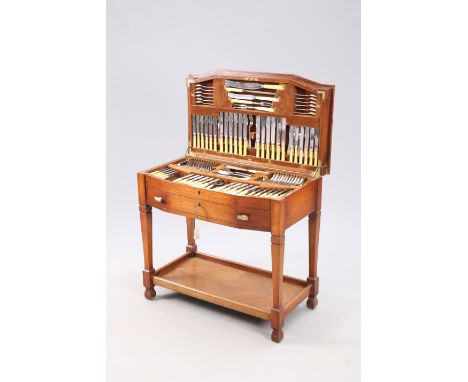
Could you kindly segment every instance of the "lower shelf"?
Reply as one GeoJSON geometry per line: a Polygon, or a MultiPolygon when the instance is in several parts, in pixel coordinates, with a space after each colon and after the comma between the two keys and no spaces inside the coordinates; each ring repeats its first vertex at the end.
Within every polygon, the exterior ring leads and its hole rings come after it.
{"type": "MultiPolygon", "coordinates": [[[[153,279],[155,284],[187,295],[225,307],[263,319],[270,320],[270,314],[272,306],[272,279],[271,272],[261,269],[219,258],[197,252],[193,254],[186,254],[157,270],[153,279]]],[[[304,281],[284,275],[283,280],[283,303],[285,315],[292,311],[300,302],[307,298],[310,291],[311,285],[304,281]]]]}

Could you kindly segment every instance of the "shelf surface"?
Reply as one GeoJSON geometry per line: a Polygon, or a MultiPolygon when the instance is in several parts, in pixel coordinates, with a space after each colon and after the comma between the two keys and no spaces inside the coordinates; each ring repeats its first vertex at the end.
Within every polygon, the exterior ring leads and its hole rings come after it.
{"type": "MultiPolygon", "coordinates": [[[[157,270],[154,279],[154,284],[200,299],[267,320],[269,320],[272,306],[272,283],[271,272],[257,268],[223,259],[218,258],[197,252],[196,254],[186,254],[163,267],[157,270]]],[[[283,276],[283,304],[285,308],[285,315],[289,312],[309,295],[310,285],[304,281],[290,277],[283,276]]]]}

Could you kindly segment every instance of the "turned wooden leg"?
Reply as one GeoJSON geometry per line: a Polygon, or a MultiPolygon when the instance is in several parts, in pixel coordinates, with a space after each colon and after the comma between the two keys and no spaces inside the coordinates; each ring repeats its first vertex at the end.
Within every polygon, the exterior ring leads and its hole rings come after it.
{"type": "Polygon", "coordinates": [[[144,296],[148,299],[153,299],[156,295],[154,287],[153,278],[155,271],[153,267],[152,248],[152,210],[151,206],[141,205],[139,208],[140,212],[140,217],[142,237],[143,242],[144,258],[143,283],[145,287],[145,291],[144,296]]]}
{"type": "Polygon", "coordinates": [[[283,273],[284,255],[284,234],[280,236],[271,235],[271,242],[272,266],[273,306],[271,312],[271,323],[272,331],[271,338],[273,341],[278,343],[282,341],[284,335],[283,331],[284,319],[284,309],[282,299],[283,273]]]}
{"type": "Polygon", "coordinates": [[[321,212],[319,210],[309,215],[308,225],[309,241],[309,275],[307,281],[311,286],[310,294],[307,300],[307,308],[314,309],[318,303],[317,296],[319,289],[319,278],[317,274],[318,250],[319,238],[320,222],[320,218],[321,212]]]}
{"type": "Polygon", "coordinates": [[[197,252],[197,247],[194,235],[195,225],[195,219],[187,217],[186,216],[187,236],[187,241],[186,252],[193,254],[197,252]]]}

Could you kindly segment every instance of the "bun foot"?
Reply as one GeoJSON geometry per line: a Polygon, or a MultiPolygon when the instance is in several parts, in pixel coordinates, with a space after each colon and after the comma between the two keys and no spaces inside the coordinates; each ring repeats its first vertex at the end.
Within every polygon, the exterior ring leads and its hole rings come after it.
{"type": "Polygon", "coordinates": [[[150,287],[152,288],[146,288],[144,295],[146,299],[151,300],[156,296],[156,292],[154,288],[155,287],[150,287]]]}
{"type": "Polygon", "coordinates": [[[272,341],[279,343],[283,340],[284,334],[283,330],[273,330],[271,336],[272,341]]]}
{"type": "Polygon", "coordinates": [[[307,301],[307,307],[312,310],[315,309],[318,304],[318,300],[317,297],[309,297],[307,301]]]}

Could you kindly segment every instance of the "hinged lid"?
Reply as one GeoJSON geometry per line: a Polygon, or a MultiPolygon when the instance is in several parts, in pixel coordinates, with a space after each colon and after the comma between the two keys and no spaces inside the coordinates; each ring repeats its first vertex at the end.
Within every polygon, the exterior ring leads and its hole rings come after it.
{"type": "MultiPolygon", "coordinates": [[[[330,173],[331,145],[331,137],[333,117],[334,86],[320,84],[296,75],[252,72],[228,71],[217,71],[212,73],[197,75],[190,75],[187,80],[188,94],[188,152],[192,155],[215,159],[230,159],[243,163],[255,163],[274,168],[288,168],[308,172],[315,172],[324,175],[330,173]],[[255,140],[256,122],[265,117],[271,117],[272,124],[286,125],[286,151],[289,146],[289,138],[291,133],[291,141],[297,142],[297,151],[300,152],[300,140],[306,146],[306,135],[312,139],[312,134],[316,135],[318,148],[315,161],[306,161],[304,156],[298,164],[296,159],[291,162],[288,156],[281,158],[277,150],[272,159],[270,151],[267,157],[258,157],[257,148],[262,147],[255,140]],[[224,116],[236,115],[236,126],[248,126],[249,132],[248,140],[253,138],[251,147],[247,147],[240,153],[221,151],[218,143],[216,151],[213,144],[210,151],[208,144],[202,146],[197,142],[196,133],[202,121],[210,129],[219,134],[220,113],[224,116]]],[[[266,127],[268,141],[270,136],[266,127]]],[[[309,148],[315,145],[310,143],[309,148]]],[[[276,149],[271,144],[272,150],[276,149]]]]}

